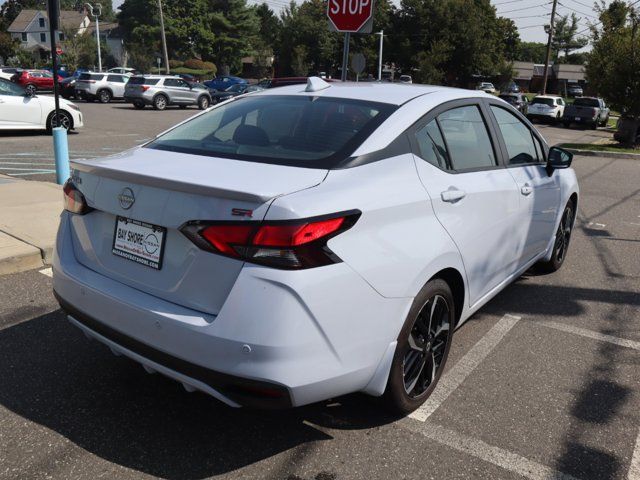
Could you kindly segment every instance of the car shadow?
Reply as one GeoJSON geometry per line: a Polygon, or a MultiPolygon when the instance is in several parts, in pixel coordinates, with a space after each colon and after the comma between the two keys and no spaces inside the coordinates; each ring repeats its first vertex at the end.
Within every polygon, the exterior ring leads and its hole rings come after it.
{"type": "Polygon", "coordinates": [[[65,319],[64,314],[59,310],[0,330],[0,405],[24,418],[53,430],[87,451],[113,463],[151,475],[171,479],[199,479],[232,471],[297,447],[311,448],[313,443],[333,438],[313,425],[345,429],[370,428],[397,420],[382,413],[377,401],[361,395],[352,395],[319,404],[283,411],[261,411],[231,408],[202,393],[187,393],[181,385],[160,375],[149,375],[137,364],[123,357],[114,357],[104,345],[87,339],[65,319]]]}

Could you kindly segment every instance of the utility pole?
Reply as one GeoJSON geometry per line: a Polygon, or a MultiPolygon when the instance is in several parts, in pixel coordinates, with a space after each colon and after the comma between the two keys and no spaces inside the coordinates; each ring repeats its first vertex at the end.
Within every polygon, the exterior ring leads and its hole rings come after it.
{"type": "Polygon", "coordinates": [[[102,72],[101,54],[101,50],[99,26],[99,17],[101,14],[102,7],[100,3],[96,3],[95,6],[85,2],[85,7],[88,7],[91,15],[94,16],[96,24],[96,41],[97,45],[98,65],[98,71],[102,72]]]}
{"type": "Polygon", "coordinates": [[[547,86],[548,74],[548,66],[550,61],[551,47],[553,37],[554,33],[554,26],[555,16],[557,4],[557,0],[553,0],[553,4],[552,8],[551,17],[548,35],[548,39],[546,51],[546,55],[544,68],[543,81],[543,85],[542,94],[545,95],[547,86]]]}
{"type": "Polygon", "coordinates": [[[341,77],[341,81],[345,82],[347,81],[348,67],[349,48],[350,40],[350,32],[344,32],[343,55],[342,68],[341,77]]]}
{"type": "Polygon", "coordinates": [[[163,52],[166,74],[170,74],[170,70],[169,63],[167,48],[166,40],[164,23],[162,5],[162,0],[158,0],[159,14],[160,23],[161,31],[161,36],[163,52]]]}
{"type": "Polygon", "coordinates": [[[383,44],[384,31],[382,29],[381,31],[376,33],[376,35],[380,35],[379,48],[378,73],[378,81],[381,81],[382,69],[383,44]]]}

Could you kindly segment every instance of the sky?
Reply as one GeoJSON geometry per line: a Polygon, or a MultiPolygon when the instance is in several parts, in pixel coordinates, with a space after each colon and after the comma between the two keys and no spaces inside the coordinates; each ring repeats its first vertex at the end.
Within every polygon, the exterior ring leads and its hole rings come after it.
{"type": "MultiPolygon", "coordinates": [[[[498,15],[510,18],[514,20],[519,30],[521,40],[535,42],[546,42],[547,36],[544,31],[544,25],[549,23],[552,4],[552,0],[492,0],[492,4],[497,8],[498,15]]],[[[584,35],[588,33],[589,22],[597,22],[597,15],[593,8],[593,0],[558,0],[557,14],[563,15],[575,12],[579,19],[579,32],[583,29],[584,35]]],[[[279,12],[288,4],[288,0],[265,0],[274,11],[279,12]]],[[[117,9],[123,0],[112,0],[114,9],[117,9]]],[[[258,0],[247,0],[251,3],[263,3],[258,0]]],[[[395,4],[399,4],[399,0],[392,0],[395,4]]],[[[607,4],[612,0],[604,0],[607,4]]],[[[0,0],[1,5],[5,0],[0,0]]]]}

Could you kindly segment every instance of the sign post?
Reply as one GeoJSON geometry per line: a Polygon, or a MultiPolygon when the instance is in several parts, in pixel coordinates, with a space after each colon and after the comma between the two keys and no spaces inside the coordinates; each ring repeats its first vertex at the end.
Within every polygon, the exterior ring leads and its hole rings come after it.
{"type": "Polygon", "coordinates": [[[66,128],[62,125],[62,119],[59,109],[58,59],[58,53],[59,47],[56,46],[56,32],[59,27],[59,0],[48,0],[47,4],[48,12],[50,42],[51,50],[55,108],[54,115],[51,120],[52,133],[53,137],[56,172],[56,180],[58,184],[62,184],[69,178],[69,160],[68,153],[67,132],[66,128]]]}
{"type": "Polygon", "coordinates": [[[342,73],[341,78],[343,82],[347,80],[350,33],[370,33],[372,29],[373,17],[373,0],[329,0],[327,10],[330,28],[338,32],[344,33],[344,39],[342,69],[342,73]]]}

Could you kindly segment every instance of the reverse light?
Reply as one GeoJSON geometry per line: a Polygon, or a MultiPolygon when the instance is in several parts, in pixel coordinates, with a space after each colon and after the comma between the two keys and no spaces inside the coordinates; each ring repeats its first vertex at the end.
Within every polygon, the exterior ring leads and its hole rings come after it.
{"type": "Polygon", "coordinates": [[[83,215],[93,210],[88,205],[83,194],[79,191],[73,182],[70,179],[65,182],[63,188],[64,206],[65,210],[75,214],[83,215]]]}
{"type": "Polygon", "coordinates": [[[189,222],[181,228],[182,233],[203,250],[258,264],[284,269],[304,269],[341,262],[341,259],[330,250],[327,245],[328,240],[352,227],[361,215],[361,211],[349,211],[326,216],[289,221],[239,222],[189,222]]]}

